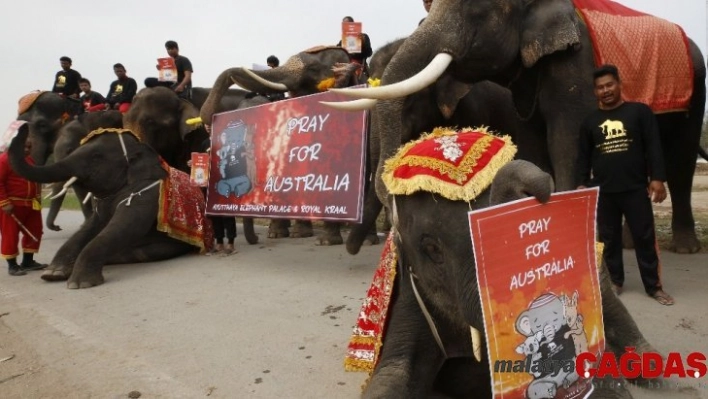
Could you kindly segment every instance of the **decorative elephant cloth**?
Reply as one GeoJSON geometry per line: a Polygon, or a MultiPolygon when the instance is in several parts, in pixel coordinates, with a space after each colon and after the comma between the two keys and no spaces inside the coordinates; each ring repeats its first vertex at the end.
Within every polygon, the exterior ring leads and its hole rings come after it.
{"type": "Polygon", "coordinates": [[[436,193],[448,199],[469,201],[475,198],[488,187],[499,169],[514,158],[517,150],[509,136],[494,136],[484,128],[467,129],[461,132],[437,127],[430,133],[401,147],[396,155],[386,161],[382,178],[390,194],[408,195],[418,191],[426,191],[436,193]]]}
{"type": "MultiPolygon", "coordinates": [[[[199,188],[191,184],[189,175],[170,166],[160,157],[161,166],[168,172],[168,177],[161,182],[160,186],[159,209],[157,216],[157,230],[167,233],[168,236],[200,248],[200,253],[204,253],[211,249],[214,241],[213,232],[210,220],[205,215],[206,205],[204,196],[199,188]]],[[[105,133],[124,134],[131,134],[140,142],[140,137],[132,131],[127,129],[102,128],[93,131],[80,141],[82,145],[97,136],[105,133]]],[[[126,205],[130,205],[130,196],[126,205]]]]}
{"type": "Polygon", "coordinates": [[[383,340],[383,334],[386,324],[391,296],[395,282],[397,262],[397,255],[393,238],[394,234],[390,232],[386,241],[381,256],[365,301],[361,309],[350,341],[345,359],[345,371],[358,371],[373,372],[383,340]]]}
{"type": "Polygon", "coordinates": [[[679,26],[663,19],[633,10],[613,1],[605,0],[572,0],[587,26],[593,43],[594,55],[596,65],[613,64],[618,67],[623,83],[623,96],[625,100],[641,102],[650,106],[654,112],[667,112],[688,110],[693,89],[693,70],[687,36],[679,26]],[[636,68],[636,60],[644,60],[640,68],[636,68]]]}
{"type": "Polygon", "coordinates": [[[47,91],[35,90],[21,97],[18,102],[18,116],[28,111],[39,97],[47,91]]]}
{"type": "Polygon", "coordinates": [[[157,216],[157,230],[167,233],[171,237],[190,244],[200,248],[200,253],[204,253],[212,249],[214,238],[210,219],[205,216],[206,206],[205,199],[199,187],[192,185],[188,174],[171,167],[161,159],[162,166],[169,172],[168,177],[162,182],[160,190],[159,209],[157,216]]]}

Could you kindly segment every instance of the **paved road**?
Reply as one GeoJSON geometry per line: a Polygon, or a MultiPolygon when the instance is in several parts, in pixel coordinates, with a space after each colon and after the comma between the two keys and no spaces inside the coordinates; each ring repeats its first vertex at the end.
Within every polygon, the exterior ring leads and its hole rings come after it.
{"type": "MultiPolygon", "coordinates": [[[[229,257],[188,256],[154,264],[110,266],[105,269],[106,285],[86,290],[66,290],[64,283],[44,283],[36,272],[22,278],[0,273],[0,314],[8,313],[0,317],[0,360],[15,354],[14,358],[0,363],[0,396],[4,398],[125,398],[130,391],[140,391],[143,398],[357,398],[366,375],[343,372],[343,358],[350,333],[382,247],[366,247],[359,256],[349,256],[342,247],[315,247],[312,239],[266,240],[260,228],[261,244],[249,247],[241,236],[236,240],[240,252],[229,257]]],[[[708,254],[688,255],[664,254],[666,289],[677,297],[676,306],[662,307],[642,293],[632,253],[626,253],[628,273],[626,291],[622,297],[651,342],[663,351],[708,351],[708,317],[704,306],[707,302],[708,254]]],[[[47,233],[39,259],[45,262],[80,224],[79,212],[63,212],[58,221],[66,230],[47,233]]],[[[698,389],[654,391],[634,390],[636,398],[708,398],[708,377],[698,389]]]]}

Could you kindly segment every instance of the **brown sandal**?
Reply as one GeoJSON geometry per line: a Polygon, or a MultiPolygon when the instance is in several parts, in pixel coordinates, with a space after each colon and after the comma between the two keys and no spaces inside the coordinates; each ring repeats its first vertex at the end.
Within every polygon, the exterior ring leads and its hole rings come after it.
{"type": "Polygon", "coordinates": [[[664,290],[659,289],[650,296],[653,298],[662,305],[669,306],[673,305],[674,304],[674,300],[670,295],[663,291],[664,290]]]}

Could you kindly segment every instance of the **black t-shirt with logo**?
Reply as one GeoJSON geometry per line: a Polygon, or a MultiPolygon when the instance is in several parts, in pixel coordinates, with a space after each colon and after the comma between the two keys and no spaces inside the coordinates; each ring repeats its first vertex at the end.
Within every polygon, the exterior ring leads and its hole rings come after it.
{"type": "Polygon", "coordinates": [[[581,126],[577,170],[579,183],[586,186],[599,186],[602,192],[613,193],[629,191],[647,187],[650,180],[666,181],[666,177],[657,121],[651,109],[646,104],[635,102],[626,102],[612,110],[596,110],[585,119],[581,126]]]}
{"type": "Polygon", "coordinates": [[[56,73],[53,87],[52,92],[56,93],[60,93],[67,97],[75,94],[78,96],[80,95],[81,91],[79,87],[79,80],[81,79],[81,75],[79,72],[72,69],[66,70],[66,71],[62,69],[56,73]]]}
{"type": "Polygon", "coordinates": [[[110,104],[132,103],[133,98],[137,92],[137,82],[133,78],[127,77],[122,80],[116,80],[111,83],[107,98],[107,102],[110,104]]]}

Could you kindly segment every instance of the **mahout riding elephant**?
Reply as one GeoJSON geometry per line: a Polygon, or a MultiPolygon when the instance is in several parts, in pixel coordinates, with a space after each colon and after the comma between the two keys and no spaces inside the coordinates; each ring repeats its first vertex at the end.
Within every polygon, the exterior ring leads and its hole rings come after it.
{"type": "MultiPolygon", "coordinates": [[[[363,393],[364,398],[406,398],[431,397],[433,393],[447,397],[491,397],[491,379],[484,332],[484,320],[477,287],[475,259],[471,242],[467,212],[531,196],[544,203],[548,201],[553,190],[552,178],[533,164],[522,160],[514,160],[500,168],[489,186],[471,200],[450,200],[437,193],[421,190],[408,195],[389,195],[387,205],[393,209],[393,224],[394,240],[399,260],[379,359],[363,393]],[[477,343],[470,339],[470,326],[479,332],[477,343]],[[427,321],[417,296],[426,308],[431,320],[427,321]],[[429,323],[434,324],[440,339],[438,344],[429,323]],[[482,345],[476,355],[473,349],[474,345],[482,345]]],[[[603,266],[600,280],[606,343],[609,349],[622,354],[625,347],[635,347],[638,352],[655,351],[645,339],[625,307],[612,291],[608,273],[603,266]]],[[[593,397],[631,397],[624,385],[603,383],[597,386],[593,397]]]]}
{"type": "MultiPolygon", "coordinates": [[[[161,191],[168,173],[155,150],[129,131],[122,129],[103,129],[92,133],[81,146],[65,158],[48,166],[33,166],[26,163],[23,154],[23,147],[28,135],[28,128],[24,124],[8,149],[12,169],[27,179],[41,183],[50,183],[76,177],[75,185],[94,194],[94,212],[82,225],[79,230],[60,247],[41,278],[48,281],[59,281],[68,280],[67,285],[69,289],[86,288],[102,284],[104,280],[102,269],[105,264],[146,262],[168,259],[185,254],[200,246],[204,248],[209,245],[207,240],[188,243],[176,239],[158,230],[158,212],[160,204],[161,191]]],[[[204,211],[204,199],[198,189],[181,187],[183,193],[193,192],[191,196],[179,198],[186,205],[181,209],[198,218],[204,211]]]]}
{"type": "MultiPolygon", "coordinates": [[[[73,120],[63,125],[60,129],[52,151],[55,162],[64,158],[80,146],[80,141],[92,131],[99,128],[122,128],[122,114],[118,111],[112,110],[98,112],[82,113],[73,120]]],[[[60,231],[61,227],[55,224],[56,218],[64,200],[66,190],[63,189],[66,182],[63,181],[52,184],[52,198],[46,221],[46,226],[51,230],[60,231]]],[[[86,197],[89,193],[82,190],[82,188],[74,186],[73,189],[81,205],[81,209],[85,218],[89,218],[93,211],[90,202],[84,201],[86,197]]]]}
{"type": "MultiPolygon", "coordinates": [[[[510,88],[519,114],[523,121],[521,134],[537,134],[544,144],[544,151],[526,151],[521,142],[519,155],[553,172],[559,191],[575,189],[578,184],[576,173],[577,146],[580,122],[598,105],[593,94],[592,76],[596,46],[592,41],[587,21],[581,19],[572,0],[436,0],[424,22],[409,36],[386,68],[380,87],[361,90],[348,90],[353,97],[379,98],[376,108],[385,124],[381,124],[381,160],[386,159],[403,143],[410,139],[403,123],[408,116],[405,112],[405,96],[448,75],[461,82],[472,83],[488,79],[510,88]]],[[[693,79],[687,112],[666,112],[657,115],[663,148],[672,203],[672,250],[681,253],[695,253],[699,248],[691,206],[691,189],[706,97],[706,66],[699,48],[689,38],[687,68],[693,79]]],[[[650,59],[628,58],[635,65],[620,69],[620,77],[634,70],[644,70],[650,59]]],[[[377,178],[377,192],[383,200],[386,194],[377,178]]],[[[669,43],[668,36],[662,36],[658,45],[669,43]]],[[[664,55],[669,47],[664,47],[655,54],[664,55]]],[[[659,85],[664,82],[646,78],[659,85]]],[[[446,106],[454,106],[454,97],[446,106]]]]}
{"type": "MultiPolygon", "coordinates": [[[[240,67],[226,69],[217,78],[208,97],[200,111],[201,121],[211,121],[224,94],[231,85],[236,84],[250,91],[267,95],[287,92],[293,97],[314,94],[332,87],[346,87],[358,83],[356,72],[357,64],[349,64],[349,55],[343,48],[319,46],[299,53],[289,58],[283,65],[267,70],[253,71],[240,67]]],[[[269,238],[294,237],[310,237],[314,235],[311,221],[296,221],[291,232],[288,228],[291,221],[280,219],[272,219],[269,228],[269,238]]],[[[340,223],[324,221],[325,233],[317,239],[320,245],[335,245],[344,243],[340,231],[340,223]]]]}
{"type": "Polygon", "coordinates": [[[74,117],[83,113],[83,108],[80,101],[70,98],[66,98],[56,93],[45,91],[34,91],[19,99],[18,115],[17,119],[29,122],[30,132],[33,142],[31,156],[37,165],[44,165],[51,153],[59,132],[62,126],[74,119],[74,117]]]}
{"type": "MultiPolygon", "coordinates": [[[[486,126],[497,132],[511,136],[516,143],[525,139],[518,136],[520,122],[515,110],[510,90],[488,81],[484,81],[473,84],[460,84],[448,76],[432,85],[406,97],[403,106],[403,111],[406,116],[402,121],[405,138],[416,139],[424,132],[430,132],[436,127],[461,127],[486,126]]],[[[362,244],[372,240],[370,232],[383,206],[376,194],[374,184],[367,187],[364,203],[362,223],[353,227],[347,239],[346,247],[350,254],[357,254],[362,244]]],[[[402,38],[387,44],[376,51],[371,59],[369,70],[372,79],[381,79],[388,64],[406,39],[402,38]]],[[[379,114],[374,108],[370,116],[368,170],[375,171],[379,165],[380,155],[379,114]]],[[[379,242],[374,234],[374,243],[379,242]]]]}

